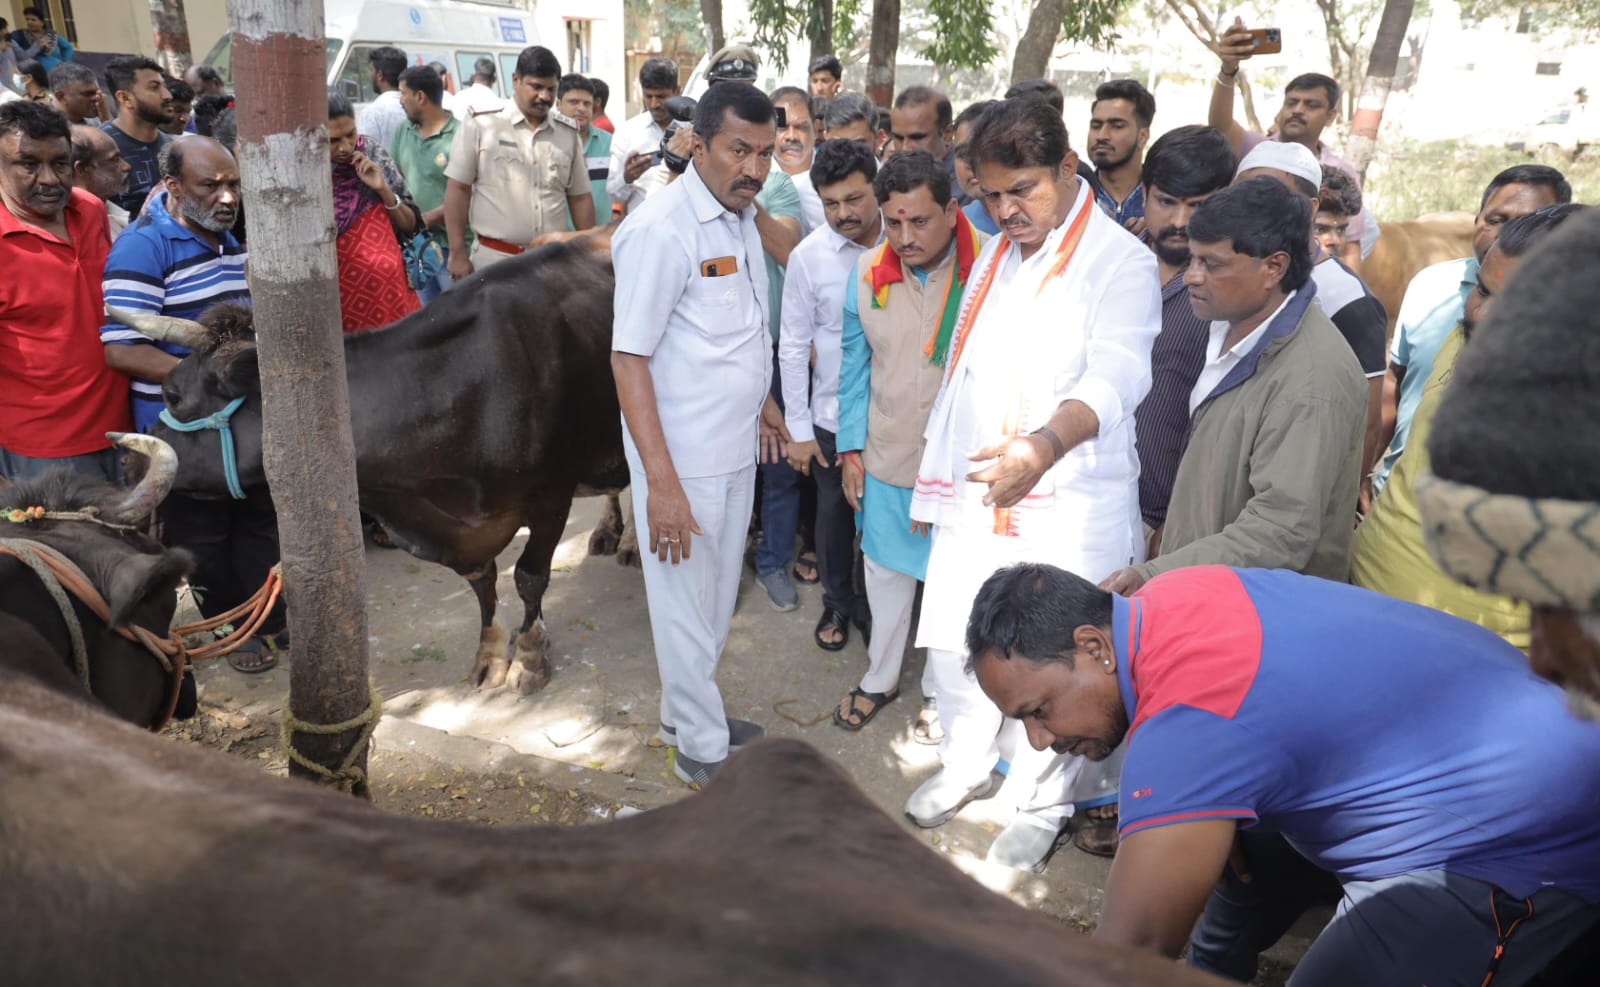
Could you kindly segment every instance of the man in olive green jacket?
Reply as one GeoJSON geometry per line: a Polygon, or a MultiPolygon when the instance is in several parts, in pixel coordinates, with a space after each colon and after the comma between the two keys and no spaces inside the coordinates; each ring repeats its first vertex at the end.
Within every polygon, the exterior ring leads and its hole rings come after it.
{"type": "Polygon", "coordinates": [[[1191,395],[1191,434],[1177,472],[1168,514],[1149,562],[1120,570],[1102,585],[1118,593],[1129,593],[1157,574],[1181,567],[1206,564],[1288,569],[1341,582],[1347,578],[1365,420],[1366,388],[1361,369],[1339,331],[1312,301],[1308,203],[1270,178],[1246,181],[1219,192],[1197,209],[1188,227],[1194,261],[1185,276],[1196,315],[1213,321],[1205,362],[1191,395]]]}

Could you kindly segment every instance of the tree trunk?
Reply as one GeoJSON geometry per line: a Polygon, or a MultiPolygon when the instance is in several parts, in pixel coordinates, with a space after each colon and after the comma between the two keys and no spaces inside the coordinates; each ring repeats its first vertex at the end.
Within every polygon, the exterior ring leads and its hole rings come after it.
{"type": "Polygon", "coordinates": [[[1028,80],[1047,77],[1050,60],[1064,21],[1067,0],[1037,0],[1033,8],[1026,26],[1017,44],[1010,81],[1012,85],[1028,80]]]}
{"type": "Polygon", "coordinates": [[[865,95],[877,106],[886,107],[891,105],[894,95],[895,66],[897,57],[901,0],[874,0],[865,95]]]}
{"type": "Polygon", "coordinates": [[[833,54],[833,33],[835,10],[834,0],[814,0],[813,17],[817,18],[817,31],[810,36],[811,44],[809,58],[813,60],[826,55],[833,54]]]}
{"type": "MultiPolygon", "coordinates": [[[[289,710],[302,724],[337,724],[359,718],[369,707],[364,551],[357,506],[353,443],[338,298],[326,107],[323,0],[228,0],[238,117],[239,156],[251,226],[250,284],[259,345],[265,468],[278,512],[283,574],[293,649],[289,710]]],[[[337,771],[365,734],[354,728],[338,734],[295,733],[292,748],[327,771],[337,771]]],[[[363,774],[354,787],[365,795],[365,745],[350,763],[363,774]]],[[[291,761],[290,774],[327,781],[327,775],[291,761]]]]}
{"type": "Polygon", "coordinates": [[[1369,60],[1365,82],[1345,150],[1345,157],[1363,179],[1373,154],[1387,99],[1390,93],[1397,68],[1400,50],[1414,8],[1414,0],[1386,0],[1369,60]]]}
{"type": "Polygon", "coordinates": [[[183,0],[148,0],[149,13],[152,25],[157,58],[169,75],[181,78],[184,72],[192,63],[191,45],[187,27],[183,0]]]}
{"type": "Polygon", "coordinates": [[[700,0],[700,7],[708,44],[708,54],[714,54],[725,46],[725,40],[723,22],[722,0],[700,0]]]}

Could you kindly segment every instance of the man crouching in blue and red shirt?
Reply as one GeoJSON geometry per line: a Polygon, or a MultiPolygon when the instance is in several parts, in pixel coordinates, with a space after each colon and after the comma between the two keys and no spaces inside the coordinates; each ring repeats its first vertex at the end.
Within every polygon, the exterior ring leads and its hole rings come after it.
{"type": "Polygon", "coordinates": [[[1600,920],[1600,729],[1570,717],[1560,688],[1532,674],[1522,653],[1473,623],[1360,589],[1284,571],[1204,566],[1175,570],[1123,598],[1053,566],[1030,564],[999,570],[977,596],[967,631],[969,670],[1000,709],[1025,723],[1031,745],[1101,760],[1126,743],[1120,798],[1121,843],[1108,883],[1096,936],[1177,957],[1188,939],[1190,965],[1249,981],[1259,956],[1321,895],[1339,899],[1336,913],[1294,972],[1290,987],[1524,984],[1600,920]]]}

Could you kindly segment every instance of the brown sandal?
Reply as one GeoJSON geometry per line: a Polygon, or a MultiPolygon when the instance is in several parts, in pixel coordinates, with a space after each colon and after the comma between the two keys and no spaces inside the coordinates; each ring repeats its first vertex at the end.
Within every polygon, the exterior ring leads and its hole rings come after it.
{"type": "Polygon", "coordinates": [[[898,691],[888,693],[866,692],[858,688],[852,690],[846,698],[849,702],[849,711],[848,716],[841,714],[841,707],[836,707],[833,713],[834,724],[841,728],[853,732],[863,728],[886,706],[898,697],[898,691]],[[866,699],[871,705],[864,714],[856,705],[856,699],[866,699]]]}
{"type": "Polygon", "coordinates": [[[936,702],[932,699],[925,699],[919,712],[912,731],[913,739],[918,744],[933,746],[940,744],[944,737],[944,731],[940,722],[936,702]]]}

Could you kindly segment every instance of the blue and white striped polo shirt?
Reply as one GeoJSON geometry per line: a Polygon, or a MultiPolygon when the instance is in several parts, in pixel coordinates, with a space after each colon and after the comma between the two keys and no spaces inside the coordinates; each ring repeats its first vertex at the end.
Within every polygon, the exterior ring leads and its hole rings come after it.
{"type": "MultiPolygon", "coordinates": [[[[249,305],[250,295],[245,276],[246,251],[229,232],[222,235],[220,248],[215,248],[178,223],[167,211],[168,196],[163,188],[152,194],[142,216],[135,220],[114,243],[106,264],[103,287],[106,306],[195,320],[210,304],[226,302],[249,305]]],[[[135,379],[132,383],[132,407],[135,429],[148,432],[163,407],[160,384],[135,379]]],[[[121,323],[109,321],[99,330],[102,344],[152,344],[180,358],[190,351],[172,343],[154,341],[121,323]]]]}

